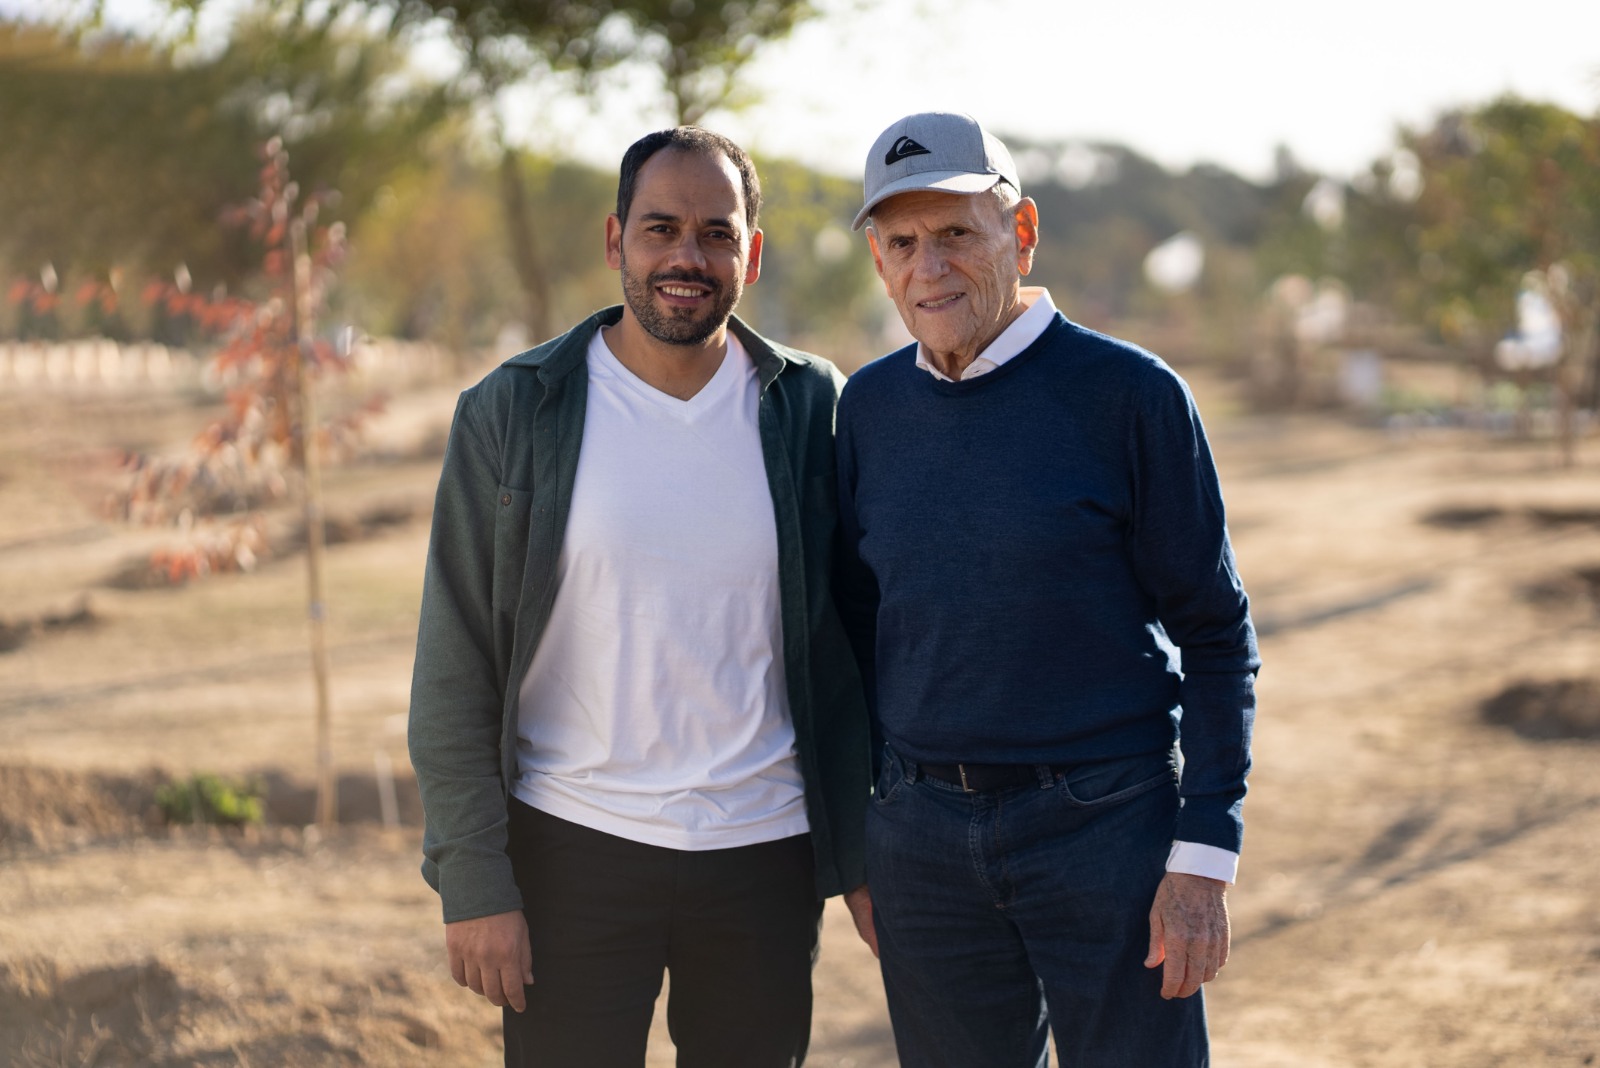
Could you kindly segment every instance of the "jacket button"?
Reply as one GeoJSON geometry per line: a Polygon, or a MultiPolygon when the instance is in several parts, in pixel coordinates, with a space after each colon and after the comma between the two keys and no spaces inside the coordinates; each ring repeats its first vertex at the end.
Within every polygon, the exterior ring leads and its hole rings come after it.
{"type": "Polygon", "coordinates": [[[501,499],[501,504],[504,506],[508,506],[512,503],[512,498],[510,494],[504,494],[501,499]]]}

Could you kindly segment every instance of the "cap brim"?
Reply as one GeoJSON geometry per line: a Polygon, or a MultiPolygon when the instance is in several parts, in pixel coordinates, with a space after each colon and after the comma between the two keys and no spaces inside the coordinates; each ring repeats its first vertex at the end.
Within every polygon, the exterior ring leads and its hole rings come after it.
{"type": "Polygon", "coordinates": [[[860,230],[873,210],[884,201],[901,193],[917,191],[936,191],[967,195],[985,192],[1004,179],[1000,174],[981,174],[963,171],[955,172],[928,171],[908,176],[890,184],[879,190],[872,200],[866,203],[855,218],[852,227],[852,231],[860,230]]]}

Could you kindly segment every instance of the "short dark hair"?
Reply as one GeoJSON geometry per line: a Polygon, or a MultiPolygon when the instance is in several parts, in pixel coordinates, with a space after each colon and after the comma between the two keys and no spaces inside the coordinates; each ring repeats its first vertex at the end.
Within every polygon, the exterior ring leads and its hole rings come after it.
{"type": "Polygon", "coordinates": [[[661,149],[671,149],[712,158],[723,156],[732,163],[740,176],[748,228],[752,235],[757,228],[761,196],[759,180],[749,155],[730,139],[697,126],[681,126],[645,135],[629,147],[622,160],[619,179],[616,215],[625,224],[635,194],[638,175],[647,161],[661,149]]]}

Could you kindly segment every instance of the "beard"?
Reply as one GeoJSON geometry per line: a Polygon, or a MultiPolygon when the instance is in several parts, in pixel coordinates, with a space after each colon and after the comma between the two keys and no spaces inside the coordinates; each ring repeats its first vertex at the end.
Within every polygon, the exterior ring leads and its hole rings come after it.
{"type": "Polygon", "coordinates": [[[622,282],[625,299],[635,318],[650,335],[668,344],[690,346],[701,345],[725,325],[742,294],[742,280],[735,276],[730,286],[724,287],[708,276],[688,271],[667,271],[641,278],[630,270],[624,257],[621,263],[622,282]],[[702,310],[662,307],[655,300],[655,287],[668,282],[691,283],[710,287],[709,305],[702,310]]]}

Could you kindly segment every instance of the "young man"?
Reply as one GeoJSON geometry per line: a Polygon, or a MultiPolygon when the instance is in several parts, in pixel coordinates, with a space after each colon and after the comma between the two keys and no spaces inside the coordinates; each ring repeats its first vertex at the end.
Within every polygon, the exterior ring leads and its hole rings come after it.
{"type": "Polygon", "coordinates": [[[867,158],[863,222],[879,274],[916,343],[860,369],[843,392],[838,418],[844,608],[886,746],[868,823],[868,881],[890,1010],[902,1065],[1015,1068],[1045,1064],[1047,1021],[1065,1067],[1198,1068],[1208,1062],[1200,988],[1227,960],[1226,898],[1239,851],[1257,656],[1246,598],[1235,571],[1214,467],[1193,401],[1181,380],[1155,356],[1067,321],[1042,289],[1022,289],[1039,239],[1038,216],[1003,145],[966,115],[910,115],[883,132],[867,158]],[[1174,750],[1181,718],[1184,763],[1180,785],[1174,750]]]}
{"type": "Polygon", "coordinates": [[[828,590],[836,520],[831,426],[841,377],[829,363],[763,339],[731,315],[744,287],[760,276],[759,184],[747,155],[725,138],[688,126],[652,134],[630,147],[622,163],[616,212],[605,223],[605,258],[621,275],[624,302],[508,362],[461,396],[443,464],[428,560],[412,698],[410,747],[427,817],[424,874],[442,897],[450,968],[457,981],[503,1007],[507,1065],[638,1067],[664,970],[672,974],[668,1018],[681,1066],[798,1066],[807,1048],[820,899],[861,886],[868,741],[859,678],[828,590]]]}

